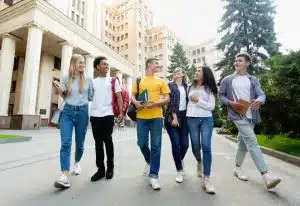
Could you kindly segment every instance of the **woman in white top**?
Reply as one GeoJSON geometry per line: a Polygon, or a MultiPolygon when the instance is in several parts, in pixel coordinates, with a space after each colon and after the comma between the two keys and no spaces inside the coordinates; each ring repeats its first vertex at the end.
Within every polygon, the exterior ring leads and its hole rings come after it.
{"type": "Polygon", "coordinates": [[[192,148],[193,153],[197,161],[197,173],[200,178],[202,175],[202,168],[201,147],[203,154],[203,166],[204,170],[203,172],[204,176],[203,187],[208,193],[213,194],[216,192],[209,178],[210,176],[212,158],[211,147],[211,143],[213,127],[213,121],[212,112],[215,107],[215,97],[217,94],[217,88],[214,76],[210,68],[205,66],[198,68],[194,75],[194,80],[192,84],[189,89],[188,96],[189,100],[187,108],[187,120],[188,130],[190,135],[192,148]]]}

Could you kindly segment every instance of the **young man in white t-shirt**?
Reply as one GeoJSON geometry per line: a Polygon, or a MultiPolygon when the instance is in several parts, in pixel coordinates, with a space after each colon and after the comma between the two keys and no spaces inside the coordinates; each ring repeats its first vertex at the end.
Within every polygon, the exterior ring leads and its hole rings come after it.
{"type": "Polygon", "coordinates": [[[261,87],[258,79],[253,76],[248,74],[247,70],[250,65],[251,59],[250,55],[246,53],[241,53],[236,56],[234,65],[235,67],[235,73],[224,78],[221,82],[219,92],[220,100],[227,106],[229,119],[233,121],[239,131],[238,140],[239,140],[235,163],[234,175],[240,180],[247,181],[248,177],[243,172],[241,168],[242,166],[247,152],[249,152],[255,164],[262,176],[267,189],[272,189],[280,183],[281,179],[271,174],[263,156],[262,152],[258,144],[254,129],[255,125],[261,122],[259,111],[260,108],[265,102],[266,97],[261,87]],[[237,114],[242,113],[244,106],[240,104],[240,100],[247,101],[250,105],[244,116],[237,114]]]}
{"type": "Polygon", "coordinates": [[[113,179],[114,163],[114,147],[112,139],[112,134],[114,123],[114,117],[113,106],[112,101],[113,95],[116,95],[119,109],[121,112],[117,119],[120,121],[123,119],[124,114],[122,108],[123,102],[122,104],[121,88],[119,82],[115,80],[115,94],[112,94],[112,77],[107,76],[109,69],[109,65],[106,57],[102,56],[95,58],[93,65],[95,70],[97,71],[98,77],[93,80],[94,97],[91,105],[90,114],[90,119],[92,127],[93,134],[95,142],[96,158],[96,163],[98,170],[91,178],[91,182],[97,181],[101,179],[106,176],[106,179],[113,179]],[[104,156],[104,152],[103,143],[105,144],[105,148],[107,157],[107,169],[105,174],[104,156]]]}

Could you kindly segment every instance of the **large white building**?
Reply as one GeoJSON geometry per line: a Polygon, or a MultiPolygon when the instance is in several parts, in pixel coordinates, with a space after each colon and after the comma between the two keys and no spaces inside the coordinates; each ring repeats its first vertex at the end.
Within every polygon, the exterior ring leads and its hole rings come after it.
{"type": "Polygon", "coordinates": [[[58,107],[58,97],[52,85],[53,79],[59,79],[67,73],[71,56],[74,53],[85,55],[87,75],[93,77],[93,71],[92,64],[95,56],[102,55],[108,57],[109,63],[114,69],[111,73],[123,79],[126,83],[126,87],[131,91],[131,84],[134,70],[136,70],[136,66],[115,51],[111,49],[101,41],[103,23],[102,10],[102,4],[97,0],[17,0],[13,1],[7,0],[0,0],[0,111],[0,128],[31,129],[37,129],[41,126],[47,126],[52,115],[53,110],[58,107]]]}
{"type": "Polygon", "coordinates": [[[188,56],[190,60],[190,62],[196,66],[196,67],[206,65],[210,67],[213,71],[216,79],[218,81],[220,77],[220,71],[216,71],[216,67],[215,64],[219,62],[222,58],[222,52],[216,48],[217,42],[216,38],[212,38],[197,45],[191,46],[189,46],[188,52],[188,56]]]}

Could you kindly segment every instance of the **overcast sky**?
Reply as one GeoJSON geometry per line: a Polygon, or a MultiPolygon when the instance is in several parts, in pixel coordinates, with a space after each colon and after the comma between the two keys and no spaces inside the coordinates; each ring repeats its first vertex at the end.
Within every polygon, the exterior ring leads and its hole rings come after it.
{"type": "MultiPolygon", "coordinates": [[[[145,0],[154,13],[155,25],[165,24],[179,36],[183,40],[188,44],[192,45],[197,44],[217,35],[217,29],[220,24],[219,21],[222,15],[222,7],[221,0],[145,0]]],[[[300,13],[298,8],[300,7],[300,0],[275,0],[275,4],[277,5],[277,12],[275,20],[275,30],[277,34],[278,41],[283,44],[281,51],[285,51],[286,49],[299,50],[300,48],[300,28],[299,24],[300,18],[300,13]]],[[[119,0],[101,0],[107,2],[115,2],[119,0]]]]}

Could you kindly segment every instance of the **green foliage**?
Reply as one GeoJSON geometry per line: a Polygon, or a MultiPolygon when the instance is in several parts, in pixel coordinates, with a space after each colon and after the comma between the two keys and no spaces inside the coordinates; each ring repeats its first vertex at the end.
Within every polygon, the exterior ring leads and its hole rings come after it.
{"type": "Polygon", "coordinates": [[[225,12],[222,18],[222,24],[219,31],[224,33],[220,43],[217,45],[218,49],[223,50],[225,58],[217,63],[217,70],[222,70],[221,78],[225,77],[233,72],[234,67],[233,67],[235,56],[238,52],[244,51],[248,52],[252,57],[253,68],[249,68],[249,74],[259,73],[263,69],[262,60],[265,60],[269,55],[272,56],[278,54],[278,49],[279,45],[276,41],[276,35],[274,29],[274,23],[275,7],[273,4],[274,0],[223,0],[226,4],[224,8],[225,12]]]}
{"type": "Polygon", "coordinates": [[[183,47],[180,43],[178,43],[174,46],[173,51],[173,52],[170,58],[170,64],[168,68],[168,73],[171,75],[167,77],[170,81],[172,78],[172,74],[176,67],[180,67],[184,69],[184,71],[188,74],[188,78],[190,78],[190,76],[189,76],[191,72],[190,71],[189,60],[186,56],[186,54],[183,47]]]}
{"type": "Polygon", "coordinates": [[[299,125],[300,119],[300,51],[285,55],[281,55],[275,56],[269,59],[265,62],[269,69],[264,72],[260,75],[261,83],[267,97],[267,101],[265,105],[262,110],[262,114],[263,122],[262,129],[264,133],[287,133],[291,135],[300,137],[300,129],[299,125]]]}

